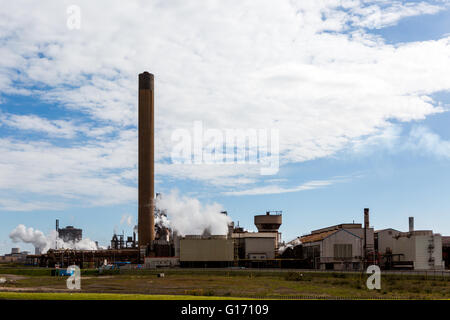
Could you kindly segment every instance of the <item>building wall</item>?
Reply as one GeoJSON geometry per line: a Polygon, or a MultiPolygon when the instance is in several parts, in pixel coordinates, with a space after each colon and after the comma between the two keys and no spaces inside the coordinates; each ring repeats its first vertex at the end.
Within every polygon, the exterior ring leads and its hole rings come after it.
{"type": "MultiPolygon", "coordinates": [[[[303,243],[302,245],[305,253],[304,258],[310,259],[314,268],[340,270],[350,270],[359,269],[361,266],[363,246],[363,238],[358,236],[361,229],[356,229],[346,230],[342,229],[320,241],[303,243]],[[340,259],[335,258],[335,245],[351,245],[351,258],[347,259],[340,259]],[[311,255],[311,251],[307,248],[318,247],[320,254],[320,258],[311,255]]],[[[368,237],[373,235],[373,229],[368,232],[368,237]]]]}
{"type": "Polygon", "coordinates": [[[393,237],[393,244],[392,253],[395,254],[404,254],[400,258],[401,261],[415,261],[415,243],[414,239],[403,236],[402,236],[397,239],[393,237]]]}
{"type": "Polygon", "coordinates": [[[322,245],[322,241],[317,241],[315,242],[311,242],[303,243],[302,246],[303,247],[302,258],[307,260],[310,268],[318,269],[319,267],[318,263],[320,260],[320,255],[322,251],[321,247],[322,245]]]}
{"type": "Polygon", "coordinates": [[[441,269],[442,267],[442,237],[438,234],[432,234],[428,235],[424,234],[411,234],[409,237],[404,235],[397,238],[399,239],[393,238],[393,254],[404,254],[401,258],[402,261],[414,261],[414,269],[418,270],[441,269]],[[430,252],[429,246],[432,242],[435,248],[430,252]],[[430,257],[434,257],[434,263],[429,262],[430,257]]]}
{"type": "Polygon", "coordinates": [[[400,231],[393,229],[385,229],[387,230],[382,230],[378,232],[378,251],[381,255],[386,253],[388,249],[393,250],[394,242],[394,237],[400,233],[400,231]]]}
{"type": "Polygon", "coordinates": [[[416,257],[415,264],[415,269],[423,270],[430,269],[440,269],[442,266],[442,237],[437,234],[432,236],[415,236],[416,257]],[[430,253],[429,246],[433,242],[434,248],[430,253]],[[430,257],[434,258],[434,262],[430,263],[429,261],[430,257]]]}
{"type": "Polygon", "coordinates": [[[144,261],[144,267],[147,268],[168,267],[174,267],[179,265],[179,259],[176,257],[146,257],[144,261]]]}
{"type": "Polygon", "coordinates": [[[434,252],[435,264],[435,268],[438,269],[445,269],[445,262],[443,259],[443,251],[442,249],[443,245],[442,236],[439,234],[435,234],[434,236],[435,248],[434,252]]]}
{"type": "Polygon", "coordinates": [[[360,258],[358,259],[355,257],[362,257],[362,252],[363,240],[355,235],[355,229],[352,229],[350,233],[344,230],[337,232],[326,238],[322,241],[321,252],[321,262],[331,262],[335,261],[334,254],[334,244],[352,244],[352,261],[360,260],[360,258]]]}
{"type": "Polygon", "coordinates": [[[276,239],[277,238],[273,237],[263,238],[259,237],[257,238],[245,238],[245,252],[246,258],[251,258],[250,255],[254,256],[258,256],[265,255],[267,259],[275,259],[276,239]]]}
{"type": "MultiPolygon", "coordinates": [[[[367,231],[367,244],[368,248],[370,248],[374,249],[374,229],[372,228],[368,228],[367,231]]],[[[344,229],[351,233],[356,235],[363,239],[364,239],[365,231],[364,233],[364,228],[353,228],[351,229],[344,229]]],[[[362,240],[362,245],[364,245],[364,240],[362,240]]],[[[361,247],[361,252],[362,254],[363,247],[361,247]]]]}
{"type": "Polygon", "coordinates": [[[215,261],[219,262],[234,261],[234,249],[233,240],[229,239],[185,239],[181,238],[180,241],[180,261],[183,262],[215,262],[215,261]]]}

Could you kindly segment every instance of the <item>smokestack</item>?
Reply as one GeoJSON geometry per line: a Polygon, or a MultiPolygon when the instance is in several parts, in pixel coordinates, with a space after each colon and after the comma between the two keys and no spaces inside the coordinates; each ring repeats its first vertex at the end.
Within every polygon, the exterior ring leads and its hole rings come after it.
{"type": "Polygon", "coordinates": [[[409,232],[413,232],[414,230],[414,217],[409,217],[409,232]]]}
{"type": "Polygon", "coordinates": [[[369,223],[370,225],[369,214],[369,208],[365,208],[364,211],[364,228],[366,229],[370,228],[369,223]]]}
{"type": "Polygon", "coordinates": [[[139,246],[146,246],[151,244],[155,237],[154,224],[154,75],[147,72],[139,74],[139,85],[138,128],[139,132],[138,136],[139,144],[138,177],[139,199],[138,224],[138,236],[139,246]]]}
{"type": "Polygon", "coordinates": [[[364,208],[364,258],[367,259],[367,229],[370,228],[369,224],[369,208],[364,208]]]}
{"type": "Polygon", "coordinates": [[[59,236],[59,219],[56,219],[56,234],[55,245],[55,249],[58,249],[57,242],[57,240],[59,236]]]}

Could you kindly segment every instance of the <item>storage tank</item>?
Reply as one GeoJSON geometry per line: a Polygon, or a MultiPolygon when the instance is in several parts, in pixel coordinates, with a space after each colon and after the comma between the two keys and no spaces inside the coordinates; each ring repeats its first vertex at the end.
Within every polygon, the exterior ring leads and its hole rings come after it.
{"type": "Polygon", "coordinates": [[[277,232],[280,227],[282,223],[282,214],[280,213],[272,214],[271,215],[269,211],[264,215],[256,215],[254,218],[254,222],[258,230],[258,232],[277,232]]]}

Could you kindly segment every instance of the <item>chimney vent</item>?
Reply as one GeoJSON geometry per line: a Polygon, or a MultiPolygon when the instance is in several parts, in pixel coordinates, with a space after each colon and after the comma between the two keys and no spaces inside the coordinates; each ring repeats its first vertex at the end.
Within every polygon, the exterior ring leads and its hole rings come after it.
{"type": "Polygon", "coordinates": [[[409,217],[409,232],[413,232],[414,230],[414,217],[409,217]]]}

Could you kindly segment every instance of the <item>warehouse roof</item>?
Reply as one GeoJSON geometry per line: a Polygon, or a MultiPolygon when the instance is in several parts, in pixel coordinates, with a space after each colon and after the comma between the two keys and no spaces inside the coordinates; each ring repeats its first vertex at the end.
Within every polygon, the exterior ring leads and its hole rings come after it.
{"type": "Polygon", "coordinates": [[[316,233],[300,237],[300,241],[303,243],[313,242],[320,241],[329,236],[341,230],[331,230],[329,231],[328,231],[320,233],[316,233]]]}
{"type": "Polygon", "coordinates": [[[321,241],[334,234],[343,231],[348,233],[356,237],[361,238],[361,237],[357,235],[346,229],[335,229],[337,230],[324,231],[326,232],[318,233],[312,233],[312,234],[301,237],[300,240],[303,243],[307,243],[321,241]]]}
{"type": "Polygon", "coordinates": [[[358,229],[362,228],[362,224],[356,223],[343,223],[345,224],[341,224],[328,227],[315,230],[311,231],[311,234],[318,234],[334,230],[343,229],[358,229]]]}

